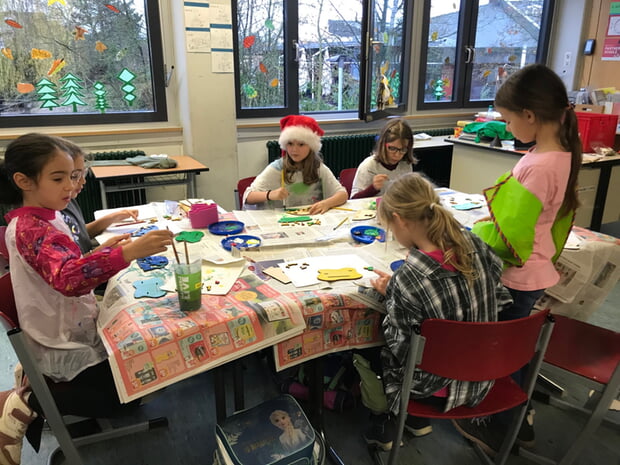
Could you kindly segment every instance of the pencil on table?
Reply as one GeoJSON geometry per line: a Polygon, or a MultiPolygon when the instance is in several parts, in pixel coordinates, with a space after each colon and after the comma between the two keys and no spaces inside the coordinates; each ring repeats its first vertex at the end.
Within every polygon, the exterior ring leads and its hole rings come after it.
{"type": "Polygon", "coordinates": [[[333,207],[331,208],[335,210],[350,211],[355,211],[354,209],[342,207],[333,207]]]}
{"type": "MultiPolygon", "coordinates": [[[[281,176],[281,187],[284,191],[285,184],[285,180],[284,167],[282,167],[281,176]]],[[[282,200],[283,204],[283,208],[285,209],[286,207],[286,203],[285,199],[282,200]]]]}
{"type": "Polygon", "coordinates": [[[345,217],[338,225],[333,228],[333,230],[336,230],[337,229],[345,223],[349,218],[350,217],[345,217]]]}

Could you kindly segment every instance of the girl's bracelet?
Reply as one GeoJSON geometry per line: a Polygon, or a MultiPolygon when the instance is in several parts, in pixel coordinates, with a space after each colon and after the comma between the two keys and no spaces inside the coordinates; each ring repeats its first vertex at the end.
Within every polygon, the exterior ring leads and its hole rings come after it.
{"type": "Polygon", "coordinates": [[[270,196],[271,190],[268,190],[266,194],[266,200],[269,201],[270,201],[270,196]]]}

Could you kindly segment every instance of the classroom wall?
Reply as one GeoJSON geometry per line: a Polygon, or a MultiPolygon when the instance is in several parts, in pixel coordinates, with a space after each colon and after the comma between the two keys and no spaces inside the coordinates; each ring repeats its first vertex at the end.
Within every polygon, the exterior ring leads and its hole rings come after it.
{"type": "MultiPolygon", "coordinates": [[[[197,177],[198,195],[213,199],[225,208],[232,209],[234,205],[233,190],[238,179],[257,174],[268,163],[265,141],[277,138],[279,130],[276,120],[237,121],[235,114],[235,95],[233,74],[218,74],[211,71],[210,54],[185,53],[183,2],[175,0],[160,0],[165,64],[176,66],[167,91],[170,121],[163,123],[13,129],[0,128],[0,151],[12,139],[18,135],[35,130],[68,137],[89,151],[141,149],[148,153],[188,154],[206,164],[211,170],[197,177]]],[[[581,31],[590,21],[589,0],[556,0],[557,18],[552,37],[552,47],[549,62],[558,73],[558,58],[565,50],[572,50],[575,57],[581,46],[575,30],[581,31]]],[[[407,117],[414,129],[449,127],[458,119],[471,116],[474,112],[454,110],[447,113],[412,111],[407,117]]],[[[364,123],[356,119],[356,115],[351,115],[349,120],[341,121],[322,121],[321,125],[328,135],[378,131],[383,122],[364,123]]],[[[164,186],[148,190],[148,201],[179,198],[185,194],[177,186],[164,186]]],[[[577,71],[574,61],[567,69],[567,79],[573,80],[577,71]]],[[[421,38],[415,38],[412,54],[417,57],[420,52],[421,38]]],[[[413,2],[416,17],[421,18],[422,2],[413,2]]],[[[415,92],[410,92],[409,108],[415,109],[415,92]]],[[[230,0],[213,0],[211,4],[230,4],[230,0]]],[[[413,60],[411,72],[417,76],[417,63],[413,60]]],[[[414,30],[420,30],[421,20],[414,25],[414,30]]],[[[414,77],[411,88],[417,89],[417,81],[414,77]]]]}

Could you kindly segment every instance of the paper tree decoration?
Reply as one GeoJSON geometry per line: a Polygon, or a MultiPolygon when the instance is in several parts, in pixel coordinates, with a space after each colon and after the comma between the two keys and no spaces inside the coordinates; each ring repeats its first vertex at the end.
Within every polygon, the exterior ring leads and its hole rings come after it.
{"type": "Polygon", "coordinates": [[[137,89],[131,82],[135,79],[136,75],[127,69],[125,67],[117,77],[125,84],[121,88],[125,94],[123,97],[128,103],[131,106],[137,97],[132,93],[137,89]]]}
{"type": "Polygon", "coordinates": [[[52,82],[45,78],[42,78],[36,85],[36,93],[39,97],[38,100],[43,102],[40,108],[46,108],[52,111],[55,107],[61,106],[57,103],[58,97],[57,95],[56,84],[52,82]]]}
{"type": "Polygon", "coordinates": [[[435,81],[433,89],[433,93],[437,101],[441,100],[445,95],[444,85],[445,85],[443,80],[439,79],[435,81]]]}
{"type": "Polygon", "coordinates": [[[87,104],[82,99],[84,96],[82,92],[83,86],[79,83],[83,83],[83,81],[71,73],[68,73],[59,80],[62,84],[61,88],[64,92],[62,96],[65,100],[60,104],[63,106],[73,106],[73,112],[77,112],[77,105],[85,106],[87,104]]]}
{"type": "Polygon", "coordinates": [[[107,92],[105,89],[105,85],[98,81],[94,85],[94,93],[96,98],[95,103],[95,108],[99,110],[103,114],[109,106],[106,96],[107,92]]]}

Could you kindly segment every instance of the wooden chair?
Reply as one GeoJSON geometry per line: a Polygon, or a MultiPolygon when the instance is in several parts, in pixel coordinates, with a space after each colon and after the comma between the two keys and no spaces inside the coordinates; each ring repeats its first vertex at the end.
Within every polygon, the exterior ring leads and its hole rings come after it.
{"type": "Polygon", "coordinates": [[[150,430],[156,427],[167,426],[167,418],[158,418],[122,427],[111,427],[105,419],[95,419],[101,432],[73,438],[68,429],[69,423],[77,418],[83,422],[84,418],[64,416],[60,413],[45,379],[42,374],[31,351],[27,337],[19,327],[18,318],[13,290],[9,272],[0,277],[0,323],[7,331],[8,338],[27,377],[32,390],[43,410],[45,419],[59,444],[58,448],[52,452],[48,460],[48,464],[52,464],[56,454],[60,451],[64,454],[65,462],[72,465],[80,465],[84,463],[77,448],[83,445],[150,430]]]}
{"type": "MultiPolygon", "coordinates": [[[[517,408],[502,445],[494,461],[475,443],[476,450],[485,463],[501,465],[505,463],[515,441],[527,408],[553,327],[553,322],[548,309],[526,318],[502,322],[462,322],[438,319],[427,319],[412,334],[410,348],[405,367],[404,381],[401,390],[401,402],[399,411],[397,433],[394,444],[401,444],[407,414],[421,417],[443,419],[457,419],[482,417],[517,408]],[[447,378],[468,381],[496,380],[494,385],[482,402],[475,407],[459,406],[445,413],[433,406],[409,398],[415,368],[447,378]],[[529,363],[527,380],[523,388],[513,381],[510,375],[529,363]]],[[[395,465],[398,461],[399,447],[391,448],[388,464],[395,465]]],[[[375,454],[376,460],[381,461],[379,454],[375,454]]]]}
{"type": "Polygon", "coordinates": [[[593,394],[583,407],[552,396],[548,399],[550,404],[580,411],[588,416],[588,420],[565,454],[557,461],[539,455],[524,449],[519,454],[537,463],[569,465],[576,459],[605,417],[612,403],[620,394],[620,333],[560,315],[553,315],[556,322],[540,373],[551,379],[564,378],[569,377],[571,386],[578,386],[584,390],[581,397],[586,399],[588,390],[593,390],[593,394]]]}
{"type": "Polygon", "coordinates": [[[356,174],[357,168],[347,168],[340,171],[339,177],[339,181],[346,188],[349,198],[351,195],[352,185],[356,174]]]}
{"type": "Polygon", "coordinates": [[[248,177],[241,179],[238,181],[236,189],[234,190],[235,194],[235,204],[236,210],[241,210],[243,207],[243,197],[246,190],[249,187],[256,177],[252,176],[253,177],[248,177]]]}

